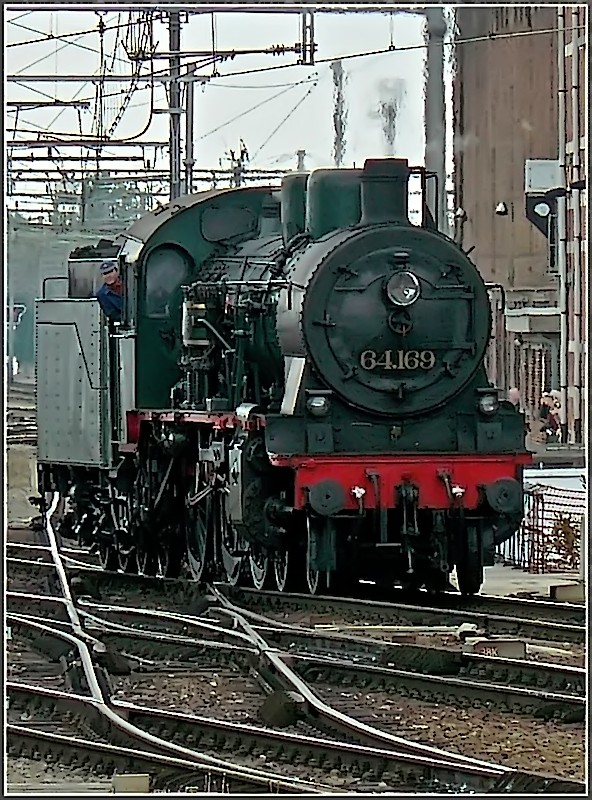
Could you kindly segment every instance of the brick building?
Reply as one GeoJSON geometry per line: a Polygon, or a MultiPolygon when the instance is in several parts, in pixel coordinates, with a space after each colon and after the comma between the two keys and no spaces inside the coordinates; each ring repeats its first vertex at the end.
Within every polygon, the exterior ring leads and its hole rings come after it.
{"type": "Polygon", "coordinates": [[[528,412],[536,409],[543,387],[563,390],[564,441],[581,442],[582,390],[585,330],[584,276],[587,256],[584,232],[586,191],[569,191],[567,198],[559,196],[562,188],[586,176],[585,130],[586,74],[586,7],[468,7],[457,8],[456,67],[453,87],[455,158],[455,238],[465,249],[474,248],[471,255],[487,281],[501,284],[505,292],[505,309],[501,290],[491,290],[495,304],[494,335],[488,363],[491,378],[502,388],[519,387],[528,412]],[[573,30],[578,30],[576,71],[572,72],[573,30]]]}

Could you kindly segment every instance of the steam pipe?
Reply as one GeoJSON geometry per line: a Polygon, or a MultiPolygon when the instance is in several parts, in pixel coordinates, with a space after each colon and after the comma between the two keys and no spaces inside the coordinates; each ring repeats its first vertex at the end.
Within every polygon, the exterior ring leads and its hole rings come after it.
{"type": "MultiPolygon", "coordinates": [[[[559,368],[561,404],[560,413],[561,436],[563,443],[567,441],[567,359],[568,337],[567,300],[566,228],[566,195],[557,198],[557,222],[558,240],[557,255],[559,286],[559,295],[558,299],[560,318],[559,368]]],[[[566,188],[566,80],[565,57],[565,10],[561,5],[558,9],[558,25],[557,48],[558,70],[558,158],[561,177],[561,188],[566,188]]]]}
{"type": "MultiPolygon", "coordinates": [[[[570,196],[571,205],[574,217],[573,230],[573,340],[574,364],[573,382],[574,424],[574,441],[579,444],[582,439],[582,387],[581,364],[582,360],[581,345],[582,298],[581,285],[581,227],[580,190],[573,189],[570,196]]],[[[579,82],[579,32],[580,12],[577,6],[572,8],[572,34],[571,89],[572,133],[573,139],[572,184],[580,179],[580,145],[579,112],[580,89],[579,82]]]]}
{"type": "Polygon", "coordinates": [[[169,45],[171,53],[170,64],[169,110],[170,118],[169,128],[170,150],[170,199],[174,200],[181,196],[182,191],[181,182],[181,134],[180,123],[181,107],[180,85],[181,77],[180,38],[181,32],[180,15],[178,11],[169,11],[169,45]]]}
{"type": "MultiPolygon", "coordinates": [[[[191,194],[193,190],[193,169],[195,164],[194,153],[194,81],[188,80],[186,85],[186,105],[185,112],[186,116],[185,145],[185,158],[184,162],[185,172],[185,194],[191,194]]],[[[188,79],[195,73],[195,66],[188,68],[187,73],[188,79]]]]}

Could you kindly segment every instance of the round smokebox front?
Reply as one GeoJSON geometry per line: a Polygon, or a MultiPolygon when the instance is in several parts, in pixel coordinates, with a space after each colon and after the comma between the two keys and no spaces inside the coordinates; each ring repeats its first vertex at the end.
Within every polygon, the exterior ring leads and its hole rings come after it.
{"type": "Polygon", "coordinates": [[[382,415],[408,416],[421,413],[444,404],[464,387],[472,377],[483,359],[490,332],[490,308],[486,288],[471,262],[445,239],[419,228],[387,224],[357,231],[328,254],[314,274],[308,286],[302,309],[301,325],[308,352],[316,370],[338,395],[351,405],[382,415]]]}

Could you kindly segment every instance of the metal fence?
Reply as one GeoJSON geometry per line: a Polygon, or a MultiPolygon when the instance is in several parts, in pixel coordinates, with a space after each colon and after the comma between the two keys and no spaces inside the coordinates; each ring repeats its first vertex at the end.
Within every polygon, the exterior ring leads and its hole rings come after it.
{"type": "Polygon", "coordinates": [[[533,485],[525,493],[525,517],[519,530],[511,539],[499,546],[496,551],[499,560],[506,565],[518,567],[532,574],[538,574],[578,570],[580,566],[581,550],[582,520],[585,507],[585,493],[556,488],[545,485],[533,485]]]}

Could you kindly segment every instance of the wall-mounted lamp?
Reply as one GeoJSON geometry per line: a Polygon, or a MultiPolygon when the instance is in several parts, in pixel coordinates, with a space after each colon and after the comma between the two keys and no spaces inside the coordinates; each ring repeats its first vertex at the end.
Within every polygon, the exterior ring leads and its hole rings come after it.
{"type": "Polygon", "coordinates": [[[499,216],[507,216],[508,214],[508,207],[506,203],[505,202],[501,202],[496,205],[495,210],[495,214],[499,216]]]}
{"type": "Polygon", "coordinates": [[[540,217],[544,218],[548,217],[551,212],[551,208],[549,204],[545,202],[539,202],[534,206],[533,211],[540,217]]]}

